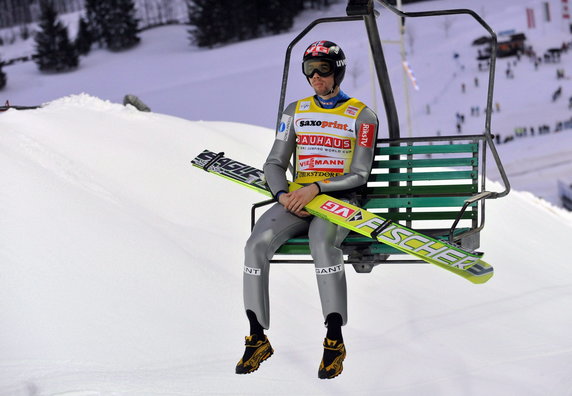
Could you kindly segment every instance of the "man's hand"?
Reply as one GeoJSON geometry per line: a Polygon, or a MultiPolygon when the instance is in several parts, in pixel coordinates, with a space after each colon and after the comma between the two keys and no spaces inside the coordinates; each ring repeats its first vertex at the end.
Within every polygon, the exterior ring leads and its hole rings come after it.
{"type": "Polygon", "coordinates": [[[319,194],[319,190],[318,186],[314,184],[310,184],[295,191],[288,193],[281,194],[279,198],[279,202],[289,211],[300,217],[306,217],[311,215],[309,213],[303,209],[311,200],[319,194]]]}

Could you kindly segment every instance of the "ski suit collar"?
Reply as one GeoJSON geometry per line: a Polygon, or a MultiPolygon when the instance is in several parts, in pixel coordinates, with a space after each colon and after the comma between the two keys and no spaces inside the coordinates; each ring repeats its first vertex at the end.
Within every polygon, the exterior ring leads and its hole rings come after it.
{"type": "Polygon", "coordinates": [[[339,93],[335,96],[331,98],[327,99],[322,99],[320,96],[316,95],[315,96],[321,106],[322,107],[326,109],[333,109],[338,103],[342,103],[350,99],[351,98],[340,89],[339,93]]]}

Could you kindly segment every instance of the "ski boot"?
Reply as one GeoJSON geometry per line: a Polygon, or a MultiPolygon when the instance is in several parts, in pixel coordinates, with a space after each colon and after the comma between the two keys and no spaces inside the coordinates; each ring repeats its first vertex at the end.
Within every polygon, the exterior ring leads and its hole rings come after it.
{"type": "Polygon", "coordinates": [[[330,379],[339,375],[343,370],[343,361],[346,356],[346,350],[343,342],[338,340],[332,340],[325,338],[323,346],[324,346],[324,352],[322,360],[319,367],[318,376],[321,379],[330,379]]]}
{"type": "Polygon", "coordinates": [[[236,366],[236,374],[247,374],[255,371],[259,368],[261,363],[270,357],[274,352],[267,337],[268,336],[255,334],[245,337],[245,344],[246,348],[243,356],[236,366]]]}

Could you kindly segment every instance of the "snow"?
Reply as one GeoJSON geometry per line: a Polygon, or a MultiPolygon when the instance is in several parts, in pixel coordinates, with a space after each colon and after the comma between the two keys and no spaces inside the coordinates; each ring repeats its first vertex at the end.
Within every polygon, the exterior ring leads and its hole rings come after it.
{"type": "MultiPolygon", "coordinates": [[[[8,87],[1,94],[15,104],[47,103],[42,109],[0,113],[0,359],[0,396],[41,395],[90,396],[107,395],[484,395],[572,395],[572,341],[568,335],[572,322],[572,270],[566,258],[572,229],[572,215],[558,206],[556,180],[571,175],[571,130],[520,139],[497,147],[515,189],[505,198],[489,202],[481,248],[497,271],[492,281],[476,286],[432,265],[380,266],[370,274],[358,274],[347,266],[350,323],[343,329],[348,352],[343,375],[329,382],[316,379],[324,330],[313,267],[301,265],[277,265],[272,268],[270,340],[276,352],[256,373],[244,377],[233,374],[248,328],[242,305],[242,249],[249,232],[250,205],[265,197],[191,167],[190,160],[205,148],[260,167],[273,140],[283,52],[290,39],[317,14],[306,12],[291,33],[208,50],[189,47],[181,25],[145,31],[141,47],[118,55],[99,50],[83,60],[79,70],[61,75],[41,75],[30,62],[7,67],[8,87]],[[146,114],[118,104],[125,93],[138,94],[155,112],[146,114]]],[[[447,40],[442,27],[423,19],[410,24],[417,35],[411,60],[421,91],[412,93],[415,134],[454,133],[454,115],[457,110],[467,115],[466,133],[482,131],[485,119],[469,116],[469,107],[484,104],[483,73],[479,90],[470,84],[477,72],[469,59],[475,50],[467,44],[482,33],[462,18],[453,23],[447,40]],[[466,66],[463,71],[452,60],[452,52],[457,50],[466,66]],[[466,80],[468,92],[461,97],[460,82],[466,80]],[[425,104],[431,103],[431,115],[425,114],[425,104]]],[[[524,60],[516,68],[516,80],[506,80],[498,67],[496,99],[502,103],[502,112],[494,114],[493,129],[508,135],[515,127],[569,119],[570,80],[555,81],[555,68],[568,68],[570,54],[558,65],[543,65],[538,72],[524,60]],[[564,96],[554,105],[549,97],[558,84],[563,85],[564,96]]],[[[489,2],[441,0],[411,5],[408,10],[467,6],[483,14],[496,30],[526,29],[522,1],[508,0],[494,6],[489,2]]],[[[343,32],[328,30],[363,70],[360,76],[347,75],[346,91],[371,103],[367,59],[356,54],[366,49],[361,25],[348,26],[343,32]]],[[[555,22],[526,33],[539,46],[552,47],[569,37],[558,23],[558,2],[552,0],[555,22]]],[[[403,121],[401,69],[396,49],[386,50],[403,121]]],[[[293,66],[288,96],[292,99],[308,94],[308,87],[293,66]]],[[[384,37],[395,38],[396,22],[382,9],[384,37]]],[[[343,14],[343,5],[337,3],[326,14],[343,14]]],[[[503,186],[490,180],[487,187],[498,192],[503,186]]],[[[498,180],[489,155],[489,176],[498,180]]],[[[526,5],[541,8],[538,1],[526,5]]]]}
{"type": "MultiPolygon", "coordinates": [[[[345,14],[345,5],[341,1],[323,12],[307,11],[299,18],[290,33],[233,44],[210,50],[190,46],[186,25],[167,26],[142,32],[142,44],[133,50],[117,53],[97,49],[82,59],[78,70],[64,74],[42,75],[32,61],[5,67],[9,83],[0,96],[15,104],[30,105],[48,102],[68,95],[84,93],[119,104],[127,93],[136,94],[156,112],[196,120],[237,122],[273,128],[276,122],[285,50],[292,39],[312,20],[319,16],[339,16],[345,14]]],[[[451,26],[447,37],[443,25],[445,18],[413,18],[407,21],[406,45],[409,61],[421,90],[415,92],[407,81],[411,101],[412,135],[455,134],[457,113],[466,114],[463,133],[481,133],[485,125],[483,111],[486,101],[487,72],[479,71],[474,60],[477,49],[470,43],[487,32],[468,15],[447,16],[451,26]],[[480,117],[471,117],[470,108],[480,106],[480,117]],[[460,93],[463,82],[466,86],[466,94],[460,93]],[[479,78],[479,87],[474,86],[474,77],[479,78]],[[460,54],[457,62],[453,57],[454,52],[460,54]]],[[[516,127],[534,128],[537,132],[540,125],[549,125],[553,131],[557,122],[569,120],[568,98],[572,95],[571,79],[556,80],[556,69],[563,68],[571,77],[572,71],[566,70],[572,55],[565,53],[560,64],[542,64],[538,71],[526,58],[513,67],[514,79],[505,78],[506,65],[514,58],[498,59],[494,101],[499,103],[502,111],[493,113],[492,132],[504,138],[513,134],[516,127]],[[563,89],[562,97],[553,104],[551,95],[561,85],[563,89]]],[[[482,15],[497,32],[510,30],[523,31],[540,57],[546,50],[571,40],[569,30],[561,21],[561,3],[551,0],[552,22],[542,22],[542,0],[530,0],[525,4],[517,0],[501,2],[440,0],[413,4],[406,7],[409,11],[450,8],[470,8],[482,15]],[[536,11],[537,29],[526,29],[525,6],[536,11]]],[[[529,137],[523,151],[513,142],[505,148],[499,147],[514,188],[533,192],[555,205],[561,205],[557,192],[557,178],[569,179],[572,169],[570,149],[553,151],[556,147],[572,147],[569,132],[566,137],[549,135],[529,137]],[[529,169],[525,175],[521,167],[524,150],[527,164],[543,163],[543,169],[529,169]],[[555,139],[563,143],[556,146],[555,139]]],[[[377,109],[383,122],[383,102],[379,94],[373,97],[367,40],[362,22],[345,22],[341,24],[317,25],[304,40],[294,46],[286,103],[309,94],[307,82],[301,77],[297,56],[311,40],[329,38],[342,44],[350,63],[343,90],[377,109]]],[[[386,43],[384,48],[391,77],[403,136],[409,135],[404,95],[403,71],[398,45],[386,43]]],[[[398,38],[397,17],[381,7],[378,22],[382,39],[391,41],[398,38]]],[[[33,52],[33,39],[0,48],[3,60],[33,52]]],[[[61,17],[74,34],[79,12],[61,17]]],[[[489,174],[492,179],[500,180],[493,165],[489,174]]]]}

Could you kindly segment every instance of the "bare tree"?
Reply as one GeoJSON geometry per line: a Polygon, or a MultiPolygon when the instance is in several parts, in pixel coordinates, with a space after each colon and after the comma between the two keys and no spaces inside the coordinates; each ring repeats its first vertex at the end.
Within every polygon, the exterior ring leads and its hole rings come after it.
{"type": "Polygon", "coordinates": [[[0,90],[1,90],[6,86],[7,82],[7,78],[6,74],[3,70],[3,62],[1,58],[0,60],[0,90]]]}
{"type": "MultiPolygon", "coordinates": [[[[40,13],[39,0],[0,0],[0,28],[17,26],[40,20],[39,19],[40,13]]],[[[73,12],[81,10],[84,8],[84,0],[53,0],[53,4],[56,10],[59,14],[73,12]]]]}
{"type": "Polygon", "coordinates": [[[415,53],[414,52],[414,45],[416,37],[415,32],[415,31],[411,25],[410,24],[407,28],[406,32],[407,36],[407,41],[409,45],[409,49],[411,54],[415,53]]]}
{"type": "Polygon", "coordinates": [[[0,28],[5,27],[9,27],[16,26],[20,24],[32,22],[30,11],[30,0],[24,0],[20,1],[16,0],[0,0],[0,28]]]}
{"type": "Polygon", "coordinates": [[[448,16],[445,16],[443,19],[442,25],[444,29],[445,33],[445,37],[448,37],[449,35],[449,31],[453,23],[453,19],[448,16]]]}
{"type": "Polygon", "coordinates": [[[144,27],[150,25],[149,21],[150,7],[149,0],[143,0],[139,2],[138,12],[138,16],[141,22],[141,26],[144,27]]]}
{"type": "Polygon", "coordinates": [[[163,9],[163,13],[164,19],[163,23],[167,23],[172,22],[176,19],[176,15],[175,15],[173,2],[170,0],[162,0],[161,3],[161,8],[163,9]]]}
{"type": "Polygon", "coordinates": [[[353,62],[350,69],[349,67],[350,74],[352,78],[354,88],[358,87],[358,80],[363,71],[363,69],[362,65],[358,59],[354,64],[353,62]]]}

